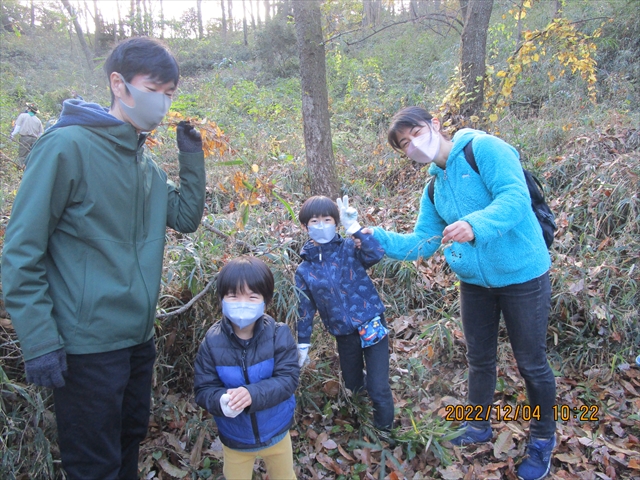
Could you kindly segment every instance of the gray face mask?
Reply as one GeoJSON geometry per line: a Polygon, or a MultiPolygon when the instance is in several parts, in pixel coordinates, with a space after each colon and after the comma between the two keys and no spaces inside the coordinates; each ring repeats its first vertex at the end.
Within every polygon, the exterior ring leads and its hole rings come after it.
{"type": "Polygon", "coordinates": [[[222,311],[224,316],[241,329],[251,324],[264,315],[264,310],[265,306],[264,302],[259,303],[243,302],[228,302],[224,300],[222,302],[222,311]]]}
{"type": "Polygon", "coordinates": [[[128,107],[120,98],[119,100],[122,108],[129,118],[133,125],[145,132],[149,132],[155,129],[159,125],[171,106],[171,99],[166,95],[162,93],[150,92],[145,92],[138,89],[129,83],[120,75],[135,103],[134,107],[128,107]]]}
{"type": "Polygon", "coordinates": [[[310,237],[315,241],[320,244],[324,244],[330,242],[335,237],[336,231],[336,225],[322,222],[320,224],[312,225],[308,225],[308,232],[310,237]]]}

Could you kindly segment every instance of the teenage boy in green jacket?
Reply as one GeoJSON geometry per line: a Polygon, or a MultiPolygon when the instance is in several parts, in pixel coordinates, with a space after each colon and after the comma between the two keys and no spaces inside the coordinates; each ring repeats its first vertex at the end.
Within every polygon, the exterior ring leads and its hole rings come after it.
{"type": "Polygon", "coordinates": [[[6,234],[1,269],[5,302],[19,339],[24,357],[27,381],[53,389],[62,463],[69,479],[138,479],[138,446],[146,435],[150,411],[151,383],[155,351],[153,327],[161,277],[166,226],[185,233],[196,231],[203,213],[205,190],[204,158],[200,134],[190,125],[182,122],[177,129],[180,170],[179,191],[144,149],[146,133],[156,128],[167,112],[179,80],[179,67],[170,52],[159,42],[146,38],[132,38],[117,45],[105,62],[112,98],[110,109],[76,99],[66,101],[59,121],[36,142],[15,201],[6,234]]]}

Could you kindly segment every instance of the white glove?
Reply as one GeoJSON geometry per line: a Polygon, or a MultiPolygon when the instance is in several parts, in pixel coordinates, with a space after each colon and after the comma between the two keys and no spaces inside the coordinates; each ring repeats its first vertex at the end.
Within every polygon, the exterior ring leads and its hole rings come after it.
{"type": "Polygon", "coordinates": [[[309,344],[302,343],[297,345],[298,351],[298,363],[300,368],[302,368],[305,364],[309,363],[309,359],[308,354],[310,346],[310,344],[309,344]]]}
{"type": "Polygon", "coordinates": [[[344,227],[347,235],[352,235],[361,229],[361,227],[357,220],[358,214],[356,209],[352,207],[349,207],[349,200],[347,195],[344,195],[342,201],[339,197],[336,201],[339,209],[340,215],[340,220],[344,227]]]}
{"type": "Polygon", "coordinates": [[[224,415],[230,418],[234,418],[240,414],[243,410],[235,410],[228,406],[230,399],[230,394],[223,394],[220,398],[220,405],[224,415]]]}

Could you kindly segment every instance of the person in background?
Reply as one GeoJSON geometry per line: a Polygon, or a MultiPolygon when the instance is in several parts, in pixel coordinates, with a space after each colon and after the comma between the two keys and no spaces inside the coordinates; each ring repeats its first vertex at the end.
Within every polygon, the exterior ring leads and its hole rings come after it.
{"type": "Polygon", "coordinates": [[[553,408],[556,398],[555,378],[547,360],[546,342],[551,296],[549,273],[550,257],[540,226],[531,207],[531,201],[517,151],[501,139],[477,130],[461,129],[450,139],[442,134],[440,122],[421,107],[407,107],[394,115],[388,131],[388,141],[393,148],[417,162],[430,164],[429,173],[435,177],[432,196],[427,185],[422,195],[417,221],[413,233],[395,233],[376,227],[369,229],[390,258],[408,261],[427,258],[442,247],[448,264],[460,281],[460,308],[469,364],[467,400],[479,417],[460,426],[460,435],[451,442],[460,446],[492,440],[490,417],[496,383],[496,360],[500,317],[503,316],[519,371],[524,378],[530,406],[537,415],[531,422],[527,455],[517,468],[521,480],[538,480],[545,477],[550,469],[552,451],[556,444],[553,408]],[[470,141],[479,173],[467,162],[463,149],[470,141]]]}
{"type": "Polygon", "coordinates": [[[177,125],[177,138],[180,185],[179,189],[153,161],[145,147],[146,133],[156,128],[168,111],[179,80],[179,66],[172,55],[162,43],[141,36],[117,44],[103,64],[111,90],[111,105],[109,109],[79,100],[66,101],[59,121],[49,129],[34,146],[12,209],[6,233],[1,268],[5,304],[17,334],[24,358],[27,382],[53,389],[60,453],[66,478],[74,480],[137,479],[139,444],[145,438],[149,422],[153,367],[155,358],[154,325],[162,272],[166,227],[187,233],[197,230],[203,214],[205,195],[204,156],[199,132],[186,122],[177,125]]]}
{"type": "Polygon", "coordinates": [[[13,140],[19,134],[19,145],[18,162],[21,167],[26,166],[27,158],[35,142],[43,134],[43,126],[41,120],[35,115],[39,113],[37,105],[27,102],[25,111],[17,117],[14,128],[9,137],[13,140]]]}
{"type": "Polygon", "coordinates": [[[223,318],[209,329],[199,348],[196,359],[194,388],[196,403],[212,414],[217,425],[223,448],[224,461],[223,472],[226,479],[251,480],[255,459],[260,456],[264,459],[269,479],[292,480],[296,478],[293,466],[293,452],[289,430],[292,425],[295,408],[295,393],[299,378],[296,344],[287,324],[277,322],[264,312],[274,294],[274,277],[267,265],[260,259],[248,255],[231,260],[221,269],[216,280],[217,294],[222,306],[223,318]]]}
{"type": "Polygon", "coordinates": [[[295,279],[298,298],[298,337],[299,363],[301,368],[308,360],[314,317],[317,311],[326,328],[336,339],[342,376],[346,387],[356,395],[366,389],[373,404],[373,424],[378,429],[386,433],[393,427],[394,413],[394,403],[389,381],[389,337],[384,315],[385,308],[366,270],[380,261],[384,255],[384,251],[373,237],[362,232],[357,220],[357,211],[349,205],[347,195],[335,202],[326,196],[314,196],[305,201],[299,213],[299,221],[311,239],[304,244],[300,255],[303,260],[296,270],[295,279]],[[335,231],[341,220],[347,235],[357,238],[359,249],[351,238],[343,238],[335,231]]]}

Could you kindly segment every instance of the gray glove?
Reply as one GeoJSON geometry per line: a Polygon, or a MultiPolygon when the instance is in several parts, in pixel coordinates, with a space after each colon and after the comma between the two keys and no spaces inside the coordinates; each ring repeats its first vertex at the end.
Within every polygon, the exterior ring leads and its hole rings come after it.
{"type": "Polygon", "coordinates": [[[244,410],[235,410],[228,406],[230,399],[230,395],[225,393],[221,396],[220,401],[220,405],[224,415],[230,418],[234,418],[240,414],[244,410]]]}
{"type": "Polygon", "coordinates": [[[40,386],[51,388],[58,388],[65,386],[65,381],[62,374],[67,371],[66,352],[62,348],[51,352],[25,362],[26,377],[28,382],[40,386]]]}
{"type": "Polygon", "coordinates": [[[202,139],[199,131],[189,123],[185,121],[180,121],[176,128],[176,133],[178,149],[182,152],[187,153],[197,153],[202,151],[202,139]]]}
{"type": "Polygon", "coordinates": [[[309,363],[309,359],[308,355],[310,346],[310,344],[302,343],[298,343],[297,347],[298,351],[298,363],[300,368],[309,363]]]}

